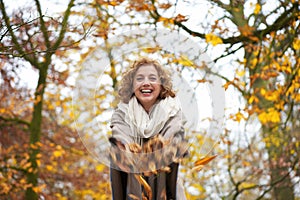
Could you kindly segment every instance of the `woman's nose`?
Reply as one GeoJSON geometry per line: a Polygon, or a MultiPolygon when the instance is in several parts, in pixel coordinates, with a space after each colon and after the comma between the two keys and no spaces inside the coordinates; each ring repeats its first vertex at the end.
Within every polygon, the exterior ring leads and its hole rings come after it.
{"type": "Polygon", "coordinates": [[[148,78],[145,78],[143,83],[143,87],[145,85],[150,85],[150,82],[148,78]]]}

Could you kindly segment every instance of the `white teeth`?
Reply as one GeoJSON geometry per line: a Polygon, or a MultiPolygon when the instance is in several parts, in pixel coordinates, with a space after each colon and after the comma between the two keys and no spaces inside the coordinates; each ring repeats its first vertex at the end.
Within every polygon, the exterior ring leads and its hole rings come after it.
{"type": "Polygon", "coordinates": [[[149,90],[141,90],[142,93],[151,93],[153,91],[149,90]]]}

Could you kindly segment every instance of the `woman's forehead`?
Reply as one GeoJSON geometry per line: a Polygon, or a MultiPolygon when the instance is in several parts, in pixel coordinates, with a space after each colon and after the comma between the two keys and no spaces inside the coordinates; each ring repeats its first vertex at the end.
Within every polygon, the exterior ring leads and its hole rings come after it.
{"type": "Polygon", "coordinates": [[[152,75],[150,74],[158,75],[158,72],[154,65],[150,64],[148,64],[140,66],[136,73],[136,75],[152,75]]]}

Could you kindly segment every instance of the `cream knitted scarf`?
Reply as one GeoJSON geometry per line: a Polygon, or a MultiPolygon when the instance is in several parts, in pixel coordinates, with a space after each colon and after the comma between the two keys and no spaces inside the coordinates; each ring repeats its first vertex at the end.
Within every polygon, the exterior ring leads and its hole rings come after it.
{"type": "Polygon", "coordinates": [[[130,127],[131,131],[131,135],[134,139],[134,141],[141,145],[142,138],[149,138],[158,134],[163,128],[165,124],[171,117],[176,115],[181,108],[177,98],[168,97],[159,101],[153,105],[149,113],[146,112],[135,96],[133,96],[130,100],[128,104],[122,103],[119,104],[119,109],[125,113],[125,121],[130,127]]]}

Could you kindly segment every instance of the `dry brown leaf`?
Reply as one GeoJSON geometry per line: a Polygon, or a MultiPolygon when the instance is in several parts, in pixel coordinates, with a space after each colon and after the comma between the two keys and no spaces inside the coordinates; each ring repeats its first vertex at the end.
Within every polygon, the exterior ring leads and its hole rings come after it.
{"type": "Polygon", "coordinates": [[[145,197],[143,193],[142,195],[142,200],[149,200],[146,196],[145,197]]]}
{"type": "Polygon", "coordinates": [[[141,175],[135,175],[135,177],[138,181],[144,188],[146,192],[149,199],[152,199],[152,191],[150,186],[149,185],[141,175]]]}
{"type": "Polygon", "coordinates": [[[161,169],[160,170],[160,171],[169,173],[170,171],[171,173],[171,168],[168,166],[165,167],[161,169]]]}
{"type": "Polygon", "coordinates": [[[153,138],[152,138],[147,142],[143,145],[143,149],[145,153],[153,152],[159,149],[162,149],[164,145],[164,142],[162,137],[160,136],[162,135],[158,135],[153,138]]]}
{"type": "Polygon", "coordinates": [[[142,152],[142,148],[139,144],[135,143],[130,143],[132,144],[128,144],[128,147],[131,152],[136,153],[141,153],[142,152]]]}
{"type": "Polygon", "coordinates": [[[175,18],[174,20],[177,22],[183,22],[188,21],[188,17],[180,14],[178,14],[175,18]]]}
{"type": "Polygon", "coordinates": [[[138,200],[140,199],[136,196],[132,194],[127,195],[133,200],[138,200]]]}
{"type": "Polygon", "coordinates": [[[166,188],[163,188],[163,189],[160,195],[160,199],[163,200],[167,200],[166,193],[166,188]]]}

